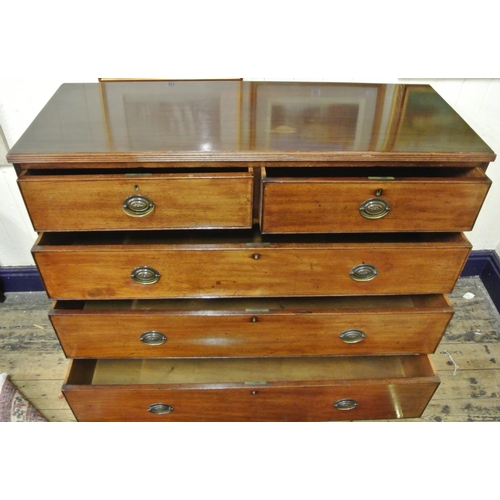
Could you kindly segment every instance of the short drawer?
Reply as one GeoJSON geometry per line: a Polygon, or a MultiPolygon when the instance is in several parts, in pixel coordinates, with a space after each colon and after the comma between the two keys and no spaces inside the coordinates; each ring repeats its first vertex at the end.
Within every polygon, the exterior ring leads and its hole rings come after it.
{"type": "Polygon", "coordinates": [[[264,356],[269,357],[329,355],[406,354],[434,352],[453,314],[453,309],[444,295],[422,296],[299,298],[259,299],[167,300],[117,301],[58,301],[48,313],[67,358],[111,358],[248,357],[264,356]]]}
{"type": "Polygon", "coordinates": [[[424,236],[417,234],[345,237],[340,235],[328,235],[317,238],[305,236],[261,239],[259,235],[245,232],[239,236],[222,231],[216,235],[204,232],[174,234],[152,232],[148,235],[144,232],[95,234],[85,233],[43,233],[33,248],[33,255],[49,296],[58,299],[105,299],[241,297],[428,294],[451,292],[469,254],[471,245],[461,233],[434,233],[424,236]]]}
{"type": "Polygon", "coordinates": [[[35,229],[39,231],[82,231],[105,230],[246,228],[252,227],[253,185],[253,173],[251,169],[240,168],[235,170],[203,171],[174,169],[145,172],[141,171],[118,173],[114,170],[76,173],[75,169],[67,173],[63,171],[28,170],[21,174],[18,183],[35,229]]]}
{"type": "Polygon", "coordinates": [[[334,232],[471,231],[491,183],[480,168],[466,169],[446,168],[397,169],[287,168],[268,168],[262,178],[263,195],[261,220],[262,230],[266,233],[294,233],[298,232],[313,233],[334,232]]]}
{"type": "Polygon", "coordinates": [[[81,421],[319,421],[375,419],[412,418],[421,415],[439,384],[439,380],[427,355],[375,357],[266,358],[193,360],[73,360],[63,387],[63,393],[77,419],[81,421]]]}

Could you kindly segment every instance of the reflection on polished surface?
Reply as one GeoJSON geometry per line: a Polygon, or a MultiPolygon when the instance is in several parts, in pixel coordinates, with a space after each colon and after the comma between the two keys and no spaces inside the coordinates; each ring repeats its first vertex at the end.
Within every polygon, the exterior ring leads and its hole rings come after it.
{"type": "Polygon", "coordinates": [[[31,126],[9,153],[10,162],[21,162],[34,155],[42,161],[63,161],[66,154],[80,154],[83,161],[126,161],[132,154],[146,161],[174,161],[176,153],[182,160],[227,161],[228,155],[249,161],[283,161],[300,159],[300,152],[321,153],[318,159],[335,161],[343,152],[360,157],[361,153],[399,153],[398,158],[419,158],[419,154],[460,153],[484,153],[484,162],[494,158],[492,151],[466,123],[431,87],[423,85],[341,84],[325,83],[220,81],[153,81],[149,82],[108,82],[62,85],[31,126]]]}

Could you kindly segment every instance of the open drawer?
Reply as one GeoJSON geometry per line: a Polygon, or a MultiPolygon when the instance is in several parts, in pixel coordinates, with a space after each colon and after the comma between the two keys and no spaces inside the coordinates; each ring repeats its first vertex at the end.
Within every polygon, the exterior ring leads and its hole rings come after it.
{"type": "Polygon", "coordinates": [[[409,418],[420,416],[440,383],[428,355],[412,356],[358,357],[214,359],[207,360],[73,360],[63,387],[63,393],[78,421],[316,421],[409,418]]]}
{"type": "Polygon", "coordinates": [[[262,208],[261,219],[262,231],[266,233],[287,233],[360,232],[437,231],[466,231],[471,230],[491,184],[490,180],[480,168],[306,168],[266,168],[262,177],[262,208]]]}
{"type": "Polygon", "coordinates": [[[454,311],[445,295],[422,295],[417,296],[289,298],[268,299],[260,298],[251,299],[98,301],[59,301],[54,304],[49,316],[66,356],[72,358],[133,358],[236,357],[278,357],[308,355],[350,355],[434,353],[454,311]]]}
{"type": "Polygon", "coordinates": [[[471,245],[461,233],[420,233],[361,235],[326,235],[270,236],[262,239],[259,234],[245,231],[228,235],[226,231],[214,232],[151,232],[117,233],[42,233],[32,251],[49,297],[59,299],[219,298],[226,297],[254,297],[423,294],[446,293],[452,290],[469,254],[471,245]]]}
{"type": "Polygon", "coordinates": [[[253,170],[248,168],[218,169],[156,169],[141,169],[121,171],[117,170],[28,170],[21,173],[18,183],[35,229],[39,231],[79,231],[108,230],[248,228],[252,226],[253,186],[253,170]]]}

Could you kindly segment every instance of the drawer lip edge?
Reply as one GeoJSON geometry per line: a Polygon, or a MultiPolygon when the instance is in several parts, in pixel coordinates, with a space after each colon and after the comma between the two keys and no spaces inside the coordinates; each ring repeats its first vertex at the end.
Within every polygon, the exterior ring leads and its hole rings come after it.
{"type": "Polygon", "coordinates": [[[251,182],[254,176],[251,170],[236,172],[229,169],[225,172],[213,172],[193,171],[193,173],[157,173],[153,172],[144,177],[139,173],[136,177],[131,174],[108,173],[104,168],[102,173],[80,174],[74,170],[68,170],[67,173],[47,174],[38,174],[44,170],[27,168],[21,171],[20,175],[16,181],[20,184],[30,183],[59,182],[71,183],[72,181],[89,182],[101,182],[105,183],[112,182],[119,180],[127,180],[131,181],[137,179],[151,181],[160,181],[218,179],[222,180],[231,179],[236,179],[245,180],[251,182]],[[31,177],[31,172],[35,172],[31,177]]]}
{"type": "MultiPolygon", "coordinates": [[[[289,185],[299,184],[324,185],[328,186],[332,185],[341,187],[346,184],[379,184],[383,182],[392,185],[395,183],[399,185],[408,185],[433,183],[454,184],[474,184],[490,186],[493,182],[485,172],[478,167],[470,167],[474,171],[474,175],[466,177],[427,176],[423,175],[420,177],[401,177],[394,180],[383,179],[376,179],[368,177],[360,177],[359,175],[345,176],[297,176],[293,177],[289,176],[285,176],[281,177],[269,175],[263,175],[261,181],[265,189],[266,185],[281,186],[285,187],[289,185]]],[[[450,171],[455,170],[450,167],[450,171]]]]}
{"type": "MultiPolygon", "coordinates": [[[[192,251],[209,249],[215,251],[251,251],[257,249],[261,252],[276,250],[284,250],[335,249],[362,248],[366,247],[375,248],[392,248],[396,249],[421,247],[426,248],[433,246],[444,248],[456,248],[464,250],[472,250],[472,244],[463,232],[454,231],[448,233],[438,232],[398,233],[398,235],[440,235],[442,239],[431,240],[424,238],[420,241],[414,240],[386,241],[376,240],[396,233],[354,233],[346,237],[361,235],[375,238],[375,241],[366,240],[362,241],[349,240],[343,241],[312,241],[317,235],[297,235],[297,241],[271,241],[267,244],[257,245],[252,245],[253,232],[248,234],[247,238],[239,238],[240,241],[222,239],[215,241],[179,241],[155,242],[144,244],[140,242],[124,243],[123,241],[129,235],[139,234],[142,232],[118,230],[115,234],[122,233],[123,238],[119,241],[98,243],[73,242],[69,241],[56,244],[44,241],[54,236],[59,236],[63,234],[78,234],[72,231],[62,233],[49,231],[40,232],[32,248],[32,253],[41,252],[67,252],[69,247],[74,252],[102,251],[107,252],[118,252],[123,250],[143,252],[146,248],[150,250],[177,251],[192,251]]],[[[190,230],[178,230],[183,233],[196,232],[203,235],[203,230],[190,230]]],[[[105,234],[109,231],[96,231],[92,234],[105,234]]],[[[159,233],[163,231],[148,230],[148,233],[159,233]]],[[[336,237],[334,233],[325,236],[336,237]]]]}
{"type": "MultiPolygon", "coordinates": [[[[137,309],[133,310],[128,308],[120,309],[85,309],[84,304],[87,300],[73,300],[56,299],[51,305],[49,312],[49,317],[60,316],[147,316],[155,315],[160,316],[207,316],[207,312],[211,316],[260,316],[333,315],[353,314],[359,312],[371,314],[448,314],[454,312],[454,308],[446,299],[446,294],[426,294],[433,297],[436,303],[428,306],[422,305],[409,306],[405,305],[372,306],[368,305],[355,307],[326,307],[320,308],[308,307],[307,309],[296,307],[284,308],[248,309],[233,307],[210,309],[210,307],[195,309],[168,308],[146,309],[137,309]],[[80,308],[58,307],[66,302],[73,302],[82,303],[80,308]]],[[[173,303],[183,299],[164,299],[173,303]]],[[[236,302],[242,299],[221,299],[236,302]]],[[[125,299],[121,302],[127,302],[131,305],[133,301],[125,299]]],[[[196,300],[201,303],[205,299],[185,299],[189,300],[196,300]]],[[[307,297],[308,300],[314,301],[315,297],[307,297]]],[[[411,299],[419,296],[405,296],[411,299]]],[[[153,299],[160,303],[162,299],[153,299]]],[[[282,297],[286,300],[291,297],[282,297]]],[[[338,297],[329,297],[334,300],[338,297]]],[[[276,300],[281,299],[277,296],[276,300]]]]}
{"type": "MultiPolygon", "coordinates": [[[[260,383],[233,383],[191,384],[94,384],[73,384],[65,382],[62,386],[62,391],[104,391],[108,390],[125,392],[138,390],[179,391],[234,390],[249,389],[270,390],[283,388],[292,389],[319,387],[357,387],[385,385],[409,385],[432,384],[439,384],[441,381],[438,375],[417,376],[412,377],[346,380],[313,380],[297,381],[267,382],[265,385],[260,383]]],[[[72,358],[72,360],[78,360],[78,358],[72,358]]]]}

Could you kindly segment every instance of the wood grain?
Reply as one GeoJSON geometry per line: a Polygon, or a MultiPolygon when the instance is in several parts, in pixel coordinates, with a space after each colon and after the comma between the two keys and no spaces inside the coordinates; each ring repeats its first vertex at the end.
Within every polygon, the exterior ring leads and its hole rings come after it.
{"type": "MultiPolygon", "coordinates": [[[[471,229],[490,184],[483,172],[496,155],[455,111],[428,86],[278,82],[247,82],[241,81],[190,81],[124,82],[62,85],[7,156],[23,174],[20,181],[36,229],[44,231],[32,251],[50,298],[87,300],[216,299],[287,297],[368,297],[451,292],[472,247],[458,231],[471,229]],[[360,202],[370,196],[390,197],[391,212],[377,225],[354,218],[360,202]],[[141,221],[122,218],[123,197],[136,193],[154,195],[155,211],[141,221]],[[381,177],[386,166],[397,167],[398,174],[411,165],[417,167],[416,180],[407,175],[393,183],[365,178],[371,168],[381,177]],[[157,284],[138,284],[130,277],[133,269],[149,265],[160,272],[157,284]],[[374,265],[378,274],[370,281],[354,281],[349,274],[357,265],[374,265]],[[262,192],[264,232],[294,232],[293,236],[262,235],[258,230],[235,231],[258,221],[262,192]],[[269,169],[266,183],[259,185],[263,168],[269,169]]],[[[363,318],[362,328],[382,330],[384,322],[397,319],[392,327],[383,329],[388,341],[372,342],[373,332],[358,346],[371,348],[358,354],[374,354],[385,343],[391,350],[433,349],[452,312],[445,307],[437,323],[421,303],[418,318],[412,321],[388,304],[379,311],[318,309],[311,313],[296,309],[270,313],[228,310],[160,311],[148,315],[156,328],[176,327],[165,346],[178,346],[179,359],[147,359],[147,352],[138,351],[136,360],[74,359],[64,385],[65,394],[80,420],[158,420],[146,407],[155,402],[172,404],[175,410],[159,420],[296,421],[413,418],[421,416],[439,381],[427,356],[324,356],[338,349],[328,341],[329,332],[363,318]],[[333,409],[336,398],[357,398],[358,407],[346,412],[333,409]],[[416,341],[401,340],[397,330],[406,330],[416,341]],[[229,340],[236,348],[226,351],[220,346],[229,340]]],[[[457,335],[467,346],[467,357],[451,344],[433,355],[443,374],[445,389],[436,391],[436,400],[498,399],[495,370],[490,370],[497,351],[472,349],[475,340],[493,341],[494,333],[478,331],[475,323],[457,335]]],[[[136,356],[115,329],[142,328],[142,312],[116,313],[102,308],[91,316],[97,330],[88,332],[98,354],[136,356]],[[97,348],[98,341],[111,337],[109,350],[97,348]]],[[[33,384],[46,371],[55,374],[67,360],[41,350],[20,373],[17,356],[7,356],[8,368],[18,368],[18,381],[53,418],[65,409],[33,384]]],[[[54,323],[64,336],[80,343],[85,315],[69,313],[72,305],[67,302],[52,318],[70,320],[67,326],[54,323]]],[[[13,338],[8,347],[29,345],[29,339],[13,338]]],[[[435,421],[447,411],[445,404],[433,413],[435,421]]]]}
{"type": "Polygon", "coordinates": [[[60,163],[145,162],[187,163],[192,162],[309,162],[405,162],[458,162],[473,163],[494,161],[495,154],[451,107],[427,86],[410,87],[422,93],[430,93],[433,102],[429,108],[420,110],[420,125],[423,117],[426,126],[420,126],[417,135],[412,125],[418,117],[408,112],[406,101],[393,99],[394,94],[408,94],[408,85],[371,85],[297,82],[185,81],[171,82],[76,83],[62,85],[8,155],[8,161],[18,164],[56,164],[60,163]],[[372,115],[364,118],[363,134],[353,135],[350,127],[342,128],[335,105],[347,99],[358,107],[357,119],[364,116],[358,109],[372,110],[372,115]],[[284,131],[296,136],[291,146],[284,131]],[[286,110],[284,122],[277,119],[281,109],[286,110]]]}
{"type": "MultiPolygon", "coordinates": [[[[336,381],[325,380],[286,382],[269,382],[265,384],[256,382],[225,384],[184,385],[179,383],[172,386],[146,383],[142,385],[110,383],[114,385],[72,385],[65,382],[63,389],[66,398],[80,421],[287,421],[354,420],[366,418],[370,415],[374,418],[396,418],[420,416],[439,383],[429,366],[424,364],[418,376],[405,376],[398,371],[379,372],[379,377],[336,381]],[[166,415],[154,415],[146,410],[153,403],[163,403],[173,406],[174,410],[166,415]],[[332,404],[343,398],[355,399],[359,405],[352,410],[337,410],[332,404]],[[381,378],[389,376],[391,372],[394,378],[381,378]]],[[[84,360],[72,360],[72,369],[77,371],[84,360]]],[[[232,375],[217,369],[212,376],[223,375],[230,380],[232,375]]],[[[259,360],[260,364],[273,364],[275,360],[259,360]]],[[[207,366],[221,364],[213,360],[206,362],[207,366]]],[[[196,372],[201,381],[205,379],[203,372],[196,372]]],[[[383,359],[377,357],[373,363],[385,363],[383,359]]],[[[232,360],[235,366],[243,363],[232,360]]],[[[190,378],[188,369],[185,374],[190,378]]],[[[343,374],[350,371],[343,369],[343,374]]]]}
{"type": "Polygon", "coordinates": [[[189,297],[194,298],[262,296],[386,295],[420,293],[445,293],[451,291],[470,251],[470,244],[462,236],[451,234],[433,240],[387,241],[312,243],[271,243],[267,246],[251,246],[241,243],[202,243],[197,237],[190,243],[153,243],[141,245],[135,244],[106,244],[106,238],[101,238],[101,244],[78,245],[70,244],[50,245],[58,242],[48,235],[44,235],[33,249],[33,254],[50,298],[62,299],[117,299],[189,297]],[[138,284],[130,276],[132,270],[141,266],[151,266],[161,274],[159,281],[152,285],[138,284]],[[354,281],[349,275],[351,269],[363,263],[374,265],[380,274],[372,280],[364,282],[354,281]]]}
{"type": "Polygon", "coordinates": [[[133,174],[83,175],[37,175],[31,172],[24,172],[18,182],[35,229],[39,231],[62,231],[172,229],[250,228],[252,224],[253,177],[251,172],[205,173],[184,173],[156,174],[137,171],[133,174]],[[155,204],[154,211],[142,217],[128,216],[123,209],[125,198],[136,195],[146,196],[155,204]]]}
{"type": "Polygon", "coordinates": [[[341,355],[416,353],[433,353],[453,314],[453,310],[443,296],[437,296],[427,304],[419,304],[418,297],[397,299],[383,307],[382,301],[375,305],[361,298],[351,300],[347,308],[342,306],[342,299],[335,298],[300,301],[280,299],[276,305],[269,301],[227,301],[221,306],[213,301],[192,304],[193,301],[171,301],[167,307],[157,301],[149,301],[143,310],[131,309],[136,303],[110,304],[106,300],[95,307],[90,302],[89,307],[73,308],[60,303],[48,313],[66,355],[71,358],[98,358],[211,357],[287,356],[341,355]],[[147,345],[140,341],[141,334],[148,331],[162,332],[168,340],[162,345],[147,345]],[[361,330],[366,336],[361,342],[351,344],[342,342],[340,333],[353,329],[361,330]]]}
{"type": "Polygon", "coordinates": [[[375,169],[357,178],[343,177],[333,171],[330,176],[318,172],[317,177],[308,176],[307,169],[301,170],[303,176],[295,174],[289,177],[278,169],[273,169],[273,174],[263,179],[262,220],[262,231],[268,233],[299,233],[413,231],[471,231],[491,183],[481,170],[454,172],[447,177],[431,176],[425,178],[425,170],[420,177],[407,178],[401,169],[393,173],[396,177],[369,180],[368,175],[383,175],[384,169],[375,169]],[[382,219],[367,219],[360,214],[360,206],[369,199],[382,199],[389,207],[389,212],[382,219]]]}

